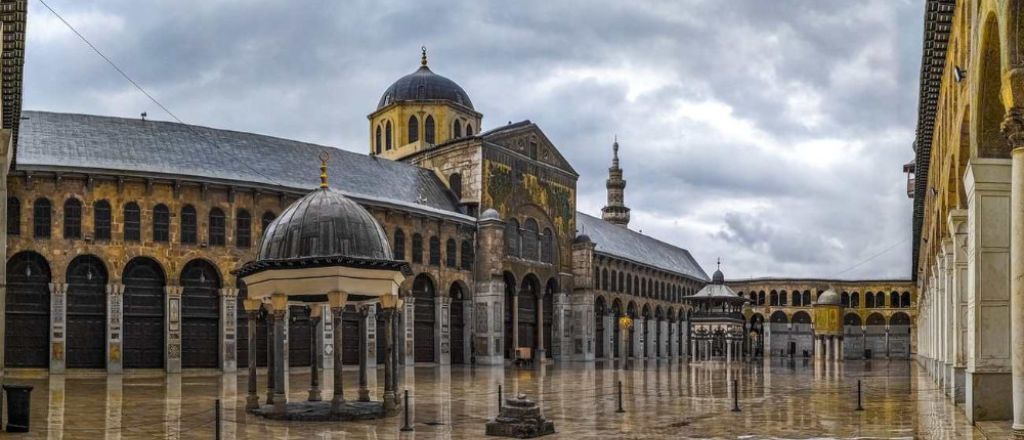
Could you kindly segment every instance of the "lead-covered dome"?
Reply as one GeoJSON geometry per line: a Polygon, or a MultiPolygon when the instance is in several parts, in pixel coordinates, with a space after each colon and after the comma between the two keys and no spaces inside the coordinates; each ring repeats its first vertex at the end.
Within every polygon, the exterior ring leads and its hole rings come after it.
{"type": "Polygon", "coordinates": [[[841,297],[833,288],[828,288],[827,290],[819,295],[816,304],[821,305],[842,305],[841,297]]]}
{"type": "Polygon", "coordinates": [[[419,68],[414,72],[399,79],[386,89],[379,101],[377,109],[382,108],[395,102],[414,100],[446,100],[461,105],[470,109],[475,109],[467,93],[455,82],[445,77],[432,72],[427,65],[425,51],[419,68]]]}
{"type": "Polygon", "coordinates": [[[340,257],[373,260],[392,260],[392,252],[384,231],[380,225],[363,207],[340,192],[329,188],[319,188],[293,203],[268,225],[257,254],[257,261],[270,260],[307,259],[313,257],[340,257]]]}

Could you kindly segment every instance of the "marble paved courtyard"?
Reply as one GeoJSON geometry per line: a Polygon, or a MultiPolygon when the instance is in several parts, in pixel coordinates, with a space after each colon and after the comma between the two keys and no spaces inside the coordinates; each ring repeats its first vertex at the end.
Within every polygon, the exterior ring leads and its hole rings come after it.
{"type": "MultiPolygon", "coordinates": [[[[0,434],[4,438],[45,439],[213,439],[215,426],[214,405],[217,398],[223,402],[222,439],[386,439],[483,438],[484,423],[497,413],[497,385],[502,384],[505,392],[521,392],[540,402],[546,417],[555,422],[556,438],[987,438],[980,428],[970,426],[915,363],[908,361],[852,361],[819,365],[802,361],[775,360],[748,364],[658,362],[632,365],[628,372],[605,365],[546,366],[542,368],[446,367],[404,368],[400,389],[409,389],[413,432],[399,432],[403,416],[370,422],[322,423],[272,422],[244,413],[245,376],[221,374],[173,376],[127,374],[121,377],[75,373],[50,378],[10,375],[3,382],[34,384],[30,434],[0,434]],[[735,380],[739,387],[739,412],[731,411],[733,404],[728,385],[735,380]],[[865,411],[856,411],[857,379],[862,380],[865,411]],[[624,413],[617,413],[616,383],[622,380],[624,413]]],[[[290,399],[305,399],[309,375],[294,371],[290,378],[290,399]]],[[[346,397],[356,398],[356,371],[346,371],[346,397]]],[[[260,376],[261,397],[266,397],[265,384],[260,376]]],[[[324,389],[332,389],[329,374],[324,389]]],[[[372,389],[380,385],[371,378],[372,389]]]]}

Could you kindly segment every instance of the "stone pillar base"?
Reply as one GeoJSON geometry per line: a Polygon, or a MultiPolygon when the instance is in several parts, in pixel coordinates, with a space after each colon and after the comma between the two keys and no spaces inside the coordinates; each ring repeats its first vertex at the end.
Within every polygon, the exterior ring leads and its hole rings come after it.
{"type": "Polygon", "coordinates": [[[246,401],[246,410],[254,410],[259,408],[259,397],[255,395],[248,395],[246,401]]]}
{"type": "Polygon", "coordinates": [[[339,396],[335,396],[331,401],[331,414],[340,414],[345,406],[345,401],[343,397],[339,396]]]}
{"type": "Polygon", "coordinates": [[[967,372],[965,376],[965,405],[964,409],[969,422],[974,423],[978,421],[997,420],[1008,420],[1012,418],[1012,373],[973,373],[967,372]]]}
{"type": "Polygon", "coordinates": [[[365,388],[361,388],[358,392],[358,401],[363,402],[369,402],[370,400],[370,395],[369,390],[365,388]]]}
{"type": "Polygon", "coordinates": [[[953,379],[950,387],[952,391],[951,397],[953,398],[955,403],[964,403],[965,399],[965,384],[966,370],[962,367],[953,367],[952,379],[953,379]]]}
{"type": "Polygon", "coordinates": [[[284,416],[286,413],[286,409],[287,399],[285,395],[281,393],[275,393],[274,397],[273,410],[274,414],[280,416],[284,416]]]}
{"type": "Polygon", "coordinates": [[[322,394],[320,389],[310,389],[309,391],[308,398],[307,400],[311,402],[317,402],[322,401],[322,394]]]}
{"type": "Polygon", "coordinates": [[[538,349],[533,352],[534,358],[534,365],[538,365],[547,361],[546,354],[546,349],[538,349]]]}

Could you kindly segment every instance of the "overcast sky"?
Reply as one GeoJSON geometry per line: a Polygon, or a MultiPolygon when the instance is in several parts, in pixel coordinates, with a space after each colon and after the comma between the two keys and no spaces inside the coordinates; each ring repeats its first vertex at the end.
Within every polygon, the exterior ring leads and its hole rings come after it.
{"type": "MultiPolygon", "coordinates": [[[[924,0],[679,0],[660,2],[624,1],[380,1],[46,0],[66,19],[185,122],[321,143],[360,152],[368,151],[368,115],[390,82],[418,68],[420,45],[428,46],[431,69],[460,83],[484,117],[484,130],[525,118],[537,123],[580,173],[578,209],[599,216],[613,135],[618,134],[632,220],[629,227],[690,250],[709,274],[720,255],[727,278],[778,276],[899,278],[910,276],[910,202],[901,165],[912,158],[924,0]]],[[[170,119],[115,72],[36,1],[30,0],[24,88],[24,109],[137,117],[144,110],[154,119],[170,119]]]]}

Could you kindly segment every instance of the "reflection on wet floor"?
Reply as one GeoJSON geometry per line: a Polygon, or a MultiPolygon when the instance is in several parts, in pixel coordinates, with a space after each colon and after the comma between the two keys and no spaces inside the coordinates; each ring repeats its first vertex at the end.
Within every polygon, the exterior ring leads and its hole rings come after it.
{"type": "MultiPolygon", "coordinates": [[[[28,439],[58,439],[213,438],[215,425],[214,404],[218,398],[222,403],[221,433],[223,439],[305,438],[329,439],[450,438],[482,438],[485,422],[498,412],[498,384],[506,394],[523,393],[539,403],[546,417],[554,422],[558,433],[551,438],[863,438],[984,438],[912,361],[856,361],[821,363],[781,360],[741,364],[660,362],[636,363],[624,371],[606,363],[557,365],[520,369],[512,367],[407,367],[400,374],[400,390],[409,389],[411,418],[415,432],[401,433],[402,416],[369,422],[300,423],[267,421],[244,413],[246,375],[138,375],[78,377],[22,378],[10,374],[4,382],[33,384],[31,432],[16,437],[28,439]],[[617,382],[621,381],[624,413],[616,413],[617,382]],[[862,381],[864,411],[857,411],[857,380],[862,381]],[[732,383],[737,384],[740,412],[733,412],[732,383]]],[[[307,398],[308,373],[290,375],[289,396],[295,400],[307,398]]],[[[346,371],[346,397],[356,399],[357,371],[346,371]]],[[[383,387],[382,369],[369,377],[375,400],[383,387]]],[[[322,389],[332,390],[332,374],[325,374],[322,389]]],[[[266,396],[264,377],[259,382],[261,399],[266,396]]]]}

